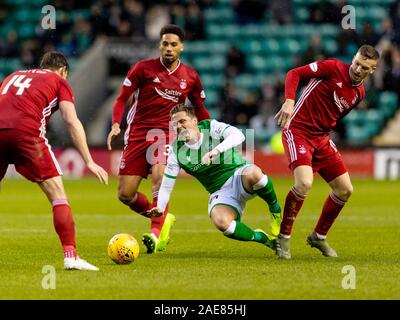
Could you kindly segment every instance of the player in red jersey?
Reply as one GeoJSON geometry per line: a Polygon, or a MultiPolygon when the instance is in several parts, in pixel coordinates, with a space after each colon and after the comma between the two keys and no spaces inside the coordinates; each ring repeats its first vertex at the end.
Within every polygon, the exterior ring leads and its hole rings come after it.
{"type": "Polygon", "coordinates": [[[337,253],[329,245],[326,240],[327,233],[350,196],[353,190],[349,175],[346,169],[340,154],[329,135],[336,123],[354,108],[365,96],[363,80],[375,71],[379,58],[379,54],[372,46],[364,45],[359,48],[350,65],[335,59],[330,59],[314,62],[308,65],[293,69],[288,72],[285,83],[285,102],[275,117],[278,123],[283,129],[282,138],[290,169],[294,172],[295,184],[286,197],[283,219],[277,241],[277,254],[279,258],[291,259],[289,241],[293,224],[306,196],[311,188],[313,180],[313,172],[318,172],[323,179],[328,183],[332,190],[324,203],[320,217],[314,230],[307,238],[307,243],[312,247],[319,249],[324,256],[337,257],[337,253]],[[294,101],[300,79],[311,79],[296,104],[294,101]]]}
{"type": "Polygon", "coordinates": [[[14,164],[17,171],[26,178],[38,184],[44,192],[52,205],[54,227],[60,239],[64,252],[64,269],[97,270],[99,269],[79,257],[76,252],[75,225],[61,177],[62,173],[46,137],[46,127],[51,115],[59,108],[63,119],[67,126],[73,142],[82,156],[89,170],[98,177],[101,182],[108,184],[108,174],[92,160],[86,141],[86,136],[82,125],[77,116],[74,104],[73,92],[66,80],[69,69],[67,59],[59,52],[47,52],[42,58],[39,69],[16,71],[4,79],[0,88],[0,181],[3,179],[9,164],[14,164]]]}
{"type": "Polygon", "coordinates": [[[199,120],[210,118],[209,114],[203,105],[205,97],[204,91],[198,74],[191,68],[180,62],[179,57],[184,48],[183,42],[184,36],[183,30],[175,25],[165,25],[160,32],[160,57],[152,59],[139,61],[129,71],[113,108],[112,121],[112,127],[107,140],[109,150],[111,150],[111,141],[120,134],[120,127],[126,103],[132,94],[134,95],[133,102],[127,114],[127,127],[124,138],[125,146],[120,160],[118,195],[119,200],[136,212],[151,219],[151,232],[144,234],[142,240],[146,247],[148,253],[163,251],[169,240],[169,231],[175,220],[174,216],[168,213],[168,207],[161,217],[152,217],[149,210],[153,207],[157,207],[158,192],[161,183],[166,162],[166,147],[169,143],[169,113],[174,106],[180,103],[185,103],[186,99],[190,101],[199,120]],[[153,199],[151,204],[143,193],[137,192],[142,179],[147,177],[151,171],[153,199]]]}

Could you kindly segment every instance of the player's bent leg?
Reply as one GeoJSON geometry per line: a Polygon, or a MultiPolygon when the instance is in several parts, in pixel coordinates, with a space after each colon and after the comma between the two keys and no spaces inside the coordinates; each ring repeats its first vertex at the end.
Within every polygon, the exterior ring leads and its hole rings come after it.
{"type": "Polygon", "coordinates": [[[253,241],[261,243],[275,250],[275,243],[269,235],[262,230],[258,229],[254,230],[250,228],[245,224],[238,220],[239,215],[232,207],[222,204],[216,204],[212,209],[210,215],[213,222],[216,227],[228,238],[237,240],[242,241],[253,241]]]}
{"type": "Polygon", "coordinates": [[[120,201],[126,205],[132,210],[144,216],[149,217],[148,210],[150,210],[151,205],[146,196],[142,193],[138,191],[142,178],[141,176],[120,175],[118,178],[118,197],[120,201]]]}
{"type": "Polygon", "coordinates": [[[259,167],[254,165],[247,167],[243,170],[242,180],[244,187],[251,192],[255,193],[265,201],[268,205],[271,215],[270,232],[273,237],[276,237],[279,233],[280,229],[280,225],[282,221],[281,208],[276,195],[272,181],[268,176],[263,173],[259,167]]]}
{"type": "Polygon", "coordinates": [[[76,252],[76,236],[75,225],[70,206],[67,199],[61,177],[57,176],[38,183],[41,188],[44,192],[52,205],[53,209],[53,221],[55,229],[60,239],[64,253],[64,269],[69,270],[75,269],[76,270],[85,270],[96,271],[98,268],[90,264],[78,256],[76,252]]]}
{"type": "Polygon", "coordinates": [[[337,198],[345,202],[349,199],[353,192],[353,188],[349,174],[346,172],[329,182],[330,187],[331,187],[333,192],[337,198]]]}

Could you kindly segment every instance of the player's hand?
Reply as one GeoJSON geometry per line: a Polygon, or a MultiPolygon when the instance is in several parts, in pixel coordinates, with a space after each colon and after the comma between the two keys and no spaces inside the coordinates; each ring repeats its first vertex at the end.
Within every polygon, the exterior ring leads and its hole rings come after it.
{"type": "Polygon", "coordinates": [[[96,175],[100,182],[107,185],[108,183],[108,173],[101,167],[95,163],[94,162],[90,162],[86,164],[88,168],[94,175],[96,175]]]}
{"type": "Polygon", "coordinates": [[[207,165],[211,164],[213,160],[214,159],[219,156],[220,152],[216,149],[213,149],[213,150],[205,154],[202,159],[202,163],[206,164],[207,165]]]}
{"type": "Polygon", "coordinates": [[[274,119],[277,119],[277,125],[281,127],[286,129],[288,128],[290,123],[290,119],[293,113],[294,109],[294,100],[290,99],[286,99],[286,100],[279,111],[275,116],[274,119]]]}
{"type": "Polygon", "coordinates": [[[111,144],[114,139],[119,135],[121,131],[120,129],[120,125],[118,123],[114,123],[112,126],[110,133],[108,135],[107,142],[108,150],[112,150],[111,144]]]}
{"type": "Polygon", "coordinates": [[[150,217],[159,217],[163,215],[163,211],[159,208],[158,207],[154,207],[149,210],[150,217]]]}

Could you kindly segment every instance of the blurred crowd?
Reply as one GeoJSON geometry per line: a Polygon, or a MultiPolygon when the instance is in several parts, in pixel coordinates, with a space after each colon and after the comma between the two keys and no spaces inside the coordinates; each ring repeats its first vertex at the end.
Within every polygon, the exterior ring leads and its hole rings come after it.
{"type": "MultiPolygon", "coordinates": [[[[27,39],[19,39],[16,30],[10,30],[4,38],[0,37],[0,57],[20,57],[24,67],[31,67],[37,65],[40,55],[45,51],[52,49],[59,50],[72,57],[81,55],[93,42],[96,37],[108,36],[121,37],[140,37],[153,40],[158,39],[160,27],[168,23],[174,23],[185,29],[187,40],[197,40],[205,38],[203,9],[213,0],[188,1],[170,0],[159,1],[131,0],[56,0],[52,3],[56,7],[57,30],[42,30],[38,13],[38,21],[35,31],[35,37],[27,39]]],[[[14,7],[0,4],[0,24],[5,22],[14,7]]]]}

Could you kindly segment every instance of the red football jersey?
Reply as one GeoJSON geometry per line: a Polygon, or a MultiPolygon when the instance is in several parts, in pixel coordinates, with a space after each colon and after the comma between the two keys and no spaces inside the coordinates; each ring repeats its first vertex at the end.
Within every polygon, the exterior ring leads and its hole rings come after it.
{"type": "Polygon", "coordinates": [[[325,135],[329,134],[338,121],[353,109],[365,96],[365,90],[362,82],[357,85],[353,85],[349,73],[350,65],[333,58],[325,60],[314,62],[308,65],[293,69],[288,72],[285,83],[285,97],[289,99],[295,99],[297,89],[300,78],[310,79],[308,84],[297,101],[295,105],[289,128],[298,128],[305,131],[311,135],[325,135]]]}
{"type": "Polygon", "coordinates": [[[210,117],[204,106],[205,94],[199,76],[196,71],[180,62],[174,70],[170,71],[163,64],[160,57],[155,59],[143,60],[134,65],[129,71],[124,81],[122,88],[113,108],[113,123],[121,123],[126,103],[131,95],[134,94],[133,100],[127,115],[127,129],[125,133],[125,144],[129,140],[138,140],[145,139],[148,129],[159,128],[168,131],[169,125],[169,115],[172,108],[179,103],[185,103],[187,98],[190,100],[200,121],[210,117]]]}
{"type": "Polygon", "coordinates": [[[17,71],[5,78],[0,87],[0,129],[9,128],[17,129],[38,136],[44,136],[50,116],[58,109],[58,103],[62,101],[68,101],[74,103],[73,93],[67,81],[52,71],[44,69],[33,69],[17,71]]]}

